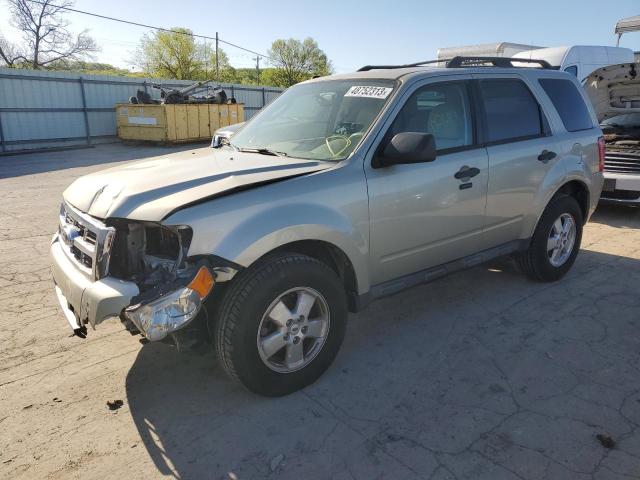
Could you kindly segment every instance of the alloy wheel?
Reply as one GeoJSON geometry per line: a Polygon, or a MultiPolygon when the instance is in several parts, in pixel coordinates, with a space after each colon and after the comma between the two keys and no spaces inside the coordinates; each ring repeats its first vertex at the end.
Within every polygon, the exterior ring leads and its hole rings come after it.
{"type": "Polygon", "coordinates": [[[268,368],[280,373],[290,373],[301,369],[308,365],[321,350],[327,338],[330,325],[330,313],[326,299],[317,291],[308,287],[299,287],[288,290],[280,295],[270,304],[262,318],[258,329],[257,340],[258,351],[261,359],[268,368]]]}

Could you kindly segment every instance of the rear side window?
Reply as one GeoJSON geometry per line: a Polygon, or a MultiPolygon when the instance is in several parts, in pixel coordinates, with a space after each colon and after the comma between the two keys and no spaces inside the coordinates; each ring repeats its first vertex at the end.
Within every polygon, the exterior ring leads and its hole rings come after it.
{"type": "Polygon", "coordinates": [[[567,131],[572,132],[590,129],[594,126],[587,107],[575,84],[569,80],[559,79],[539,79],[539,82],[554,105],[567,131]]]}
{"type": "Polygon", "coordinates": [[[573,65],[575,66],[570,66],[564,69],[564,71],[569,73],[576,77],[578,76],[578,71],[577,66],[573,65]]]}
{"type": "Polygon", "coordinates": [[[486,142],[491,143],[513,141],[539,137],[544,135],[544,122],[539,105],[528,88],[522,81],[514,79],[491,79],[479,81],[479,86],[486,117],[486,142]]]}

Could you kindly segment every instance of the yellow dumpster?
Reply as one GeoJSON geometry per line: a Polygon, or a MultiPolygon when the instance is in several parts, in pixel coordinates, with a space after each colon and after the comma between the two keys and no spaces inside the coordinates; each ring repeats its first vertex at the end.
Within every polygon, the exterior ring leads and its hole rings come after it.
{"type": "Polygon", "coordinates": [[[118,137],[124,140],[149,141],[168,143],[191,142],[210,140],[215,130],[219,128],[244,121],[244,104],[168,104],[164,105],[132,104],[117,104],[116,111],[118,137]]]}

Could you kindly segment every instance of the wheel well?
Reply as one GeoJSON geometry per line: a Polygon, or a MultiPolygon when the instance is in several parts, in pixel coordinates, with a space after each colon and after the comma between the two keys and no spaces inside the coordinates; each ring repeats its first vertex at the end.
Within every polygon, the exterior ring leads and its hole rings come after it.
{"type": "Polygon", "coordinates": [[[575,198],[579,205],[583,216],[583,222],[586,223],[589,211],[590,200],[589,195],[589,190],[585,184],[577,180],[573,180],[563,185],[555,195],[564,194],[575,198]]]}
{"type": "Polygon", "coordinates": [[[292,252],[302,254],[316,259],[322,262],[334,270],[341,280],[347,294],[349,310],[353,312],[357,311],[357,296],[358,298],[357,282],[355,271],[351,262],[345,253],[339,248],[328,242],[317,240],[303,240],[282,245],[268,253],[267,255],[279,252],[292,252]]]}

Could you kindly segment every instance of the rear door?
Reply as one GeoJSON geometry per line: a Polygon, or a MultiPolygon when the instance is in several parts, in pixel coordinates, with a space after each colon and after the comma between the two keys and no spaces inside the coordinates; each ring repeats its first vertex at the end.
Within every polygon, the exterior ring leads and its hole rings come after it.
{"type": "Polygon", "coordinates": [[[516,74],[475,74],[475,86],[479,102],[481,133],[489,157],[489,174],[485,229],[486,248],[490,248],[528,236],[526,225],[530,224],[537,198],[549,171],[559,165],[557,153],[545,112],[523,78],[516,74]]]}

